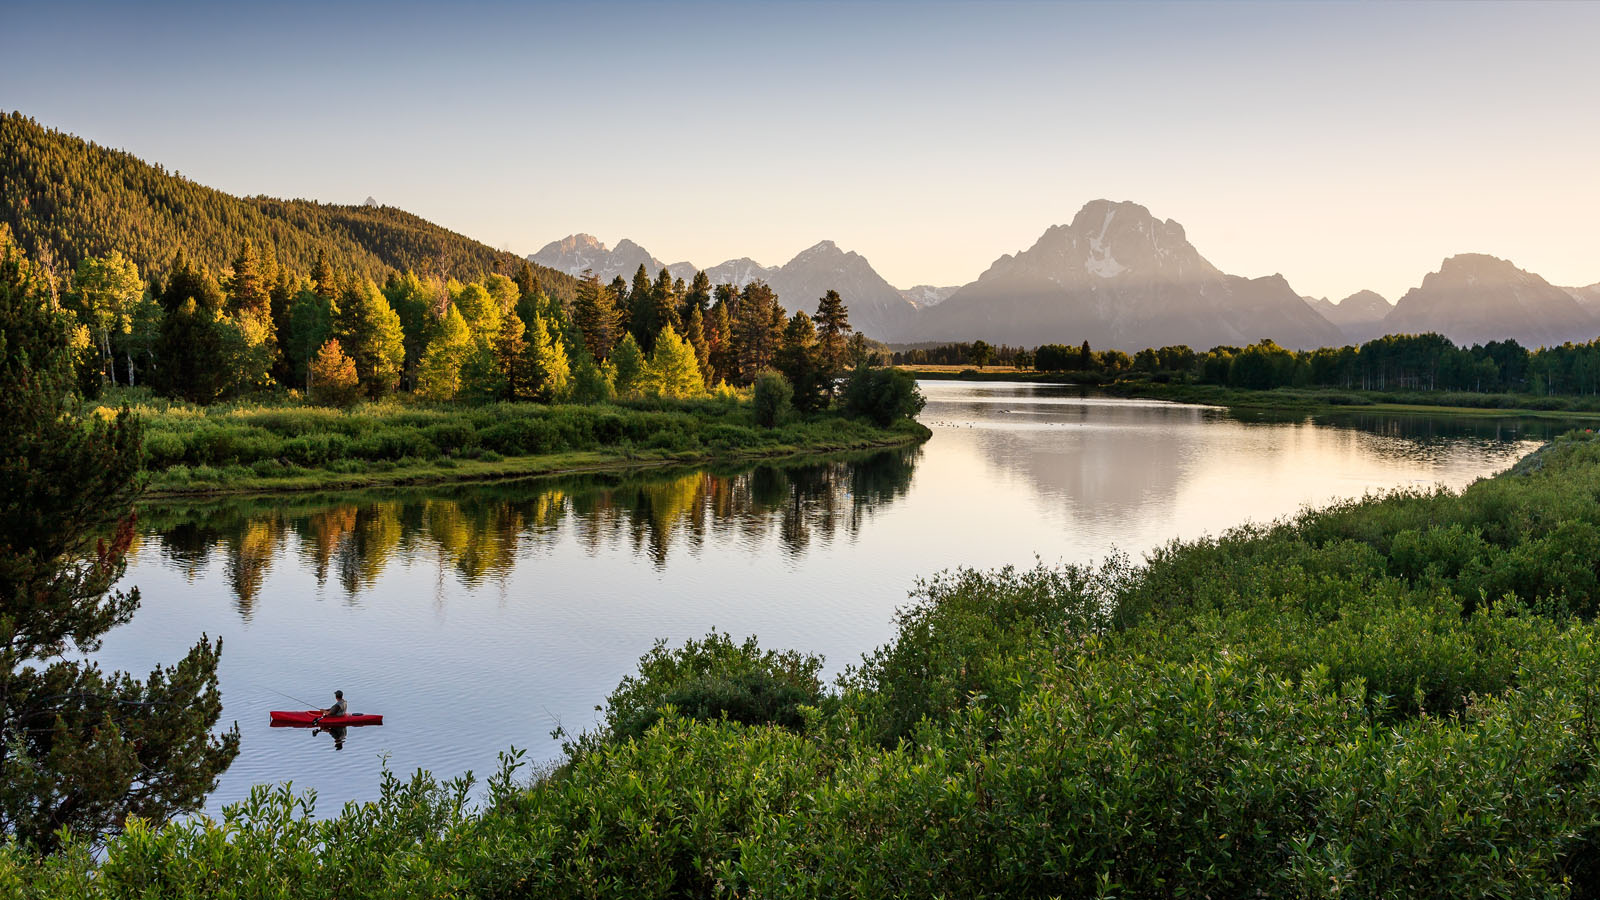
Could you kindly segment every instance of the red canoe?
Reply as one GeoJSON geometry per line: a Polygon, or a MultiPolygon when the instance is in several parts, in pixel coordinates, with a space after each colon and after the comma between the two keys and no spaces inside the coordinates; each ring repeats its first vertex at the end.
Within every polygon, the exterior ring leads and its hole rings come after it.
{"type": "Polygon", "coordinates": [[[336,717],[326,717],[317,722],[317,718],[321,713],[320,709],[307,711],[270,711],[271,726],[291,726],[308,727],[314,724],[325,728],[351,726],[382,725],[383,721],[382,715],[360,714],[352,714],[336,717]]]}

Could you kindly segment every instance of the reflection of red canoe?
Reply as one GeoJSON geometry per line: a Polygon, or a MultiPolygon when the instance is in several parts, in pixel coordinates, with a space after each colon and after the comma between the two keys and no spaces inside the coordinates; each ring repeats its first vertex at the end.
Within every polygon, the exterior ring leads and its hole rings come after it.
{"type": "Polygon", "coordinates": [[[351,726],[382,725],[383,721],[382,715],[354,714],[337,717],[325,717],[319,722],[315,721],[321,713],[320,709],[307,711],[270,711],[271,726],[293,726],[308,727],[316,724],[325,728],[351,726]]]}

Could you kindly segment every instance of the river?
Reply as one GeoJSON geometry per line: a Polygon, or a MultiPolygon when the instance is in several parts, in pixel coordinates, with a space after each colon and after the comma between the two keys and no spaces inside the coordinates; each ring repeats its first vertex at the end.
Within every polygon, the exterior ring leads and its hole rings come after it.
{"type": "Polygon", "coordinates": [[[252,784],[285,782],[317,792],[320,813],[375,796],[383,764],[402,776],[421,766],[443,777],[492,771],[499,752],[516,745],[538,762],[559,755],[558,725],[575,734],[598,721],[595,708],[657,638],[677,642],[716,629],[825,655],[832,675],[893,635],[893,614],[920,578],[948,568],[1094,561],[1117,549],[1136,557],[1175,538],[1192,538],[1374,491],[1460,486],[1504,468],[1561,427],[1515,420],[1417,416],[1241,417],[1216,408],[1096,397],[1069,386],[929,381],[923,384],[932,439],[919,447],[830,462],[378,492],[352,496],[296,496],[147,505],[125,583],[139,586],[144,599],[134,621],[113,631],[98,657],[104,666],[142,673],[178,659],[203,632],[222,636],[223,723],[239,722],[243,749],[207,806],[213,811],[244,796],[252,784]],[[268,710],[328,705],[334,688],[343,689],[355,711],[385,714],[385,725],[349,730],[339,749],[331,735],[268,727],[268,710]]]}

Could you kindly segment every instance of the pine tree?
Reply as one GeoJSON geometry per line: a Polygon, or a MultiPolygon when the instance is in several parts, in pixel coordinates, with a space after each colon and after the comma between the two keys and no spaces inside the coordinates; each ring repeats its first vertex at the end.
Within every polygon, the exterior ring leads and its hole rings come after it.
{"type": "Polygon", "coordinates": [[[333,333],[336,303],[307,286],[299,290],[291,305],[288,338],[283,349],[291,376],[290,383],[303,385],[310,390],[310,366],[317,352],[333,333]]]}
{"type": "Polygon", "coordinates": [[[782,308],[778,303],[776,295],[765,282],[755,281],[742,292],[738,319],[734,326],[738,370],[741,383],[752,384],[756,374],[771,367],[775,351],[780,340],[784,321],[782,308]]]}
{"type": "Polygon", "coordinates": [[[271,321],[271,300],[268,283],[264,282],[261,271],[261,261],[252,242],[247,238],[243,242],[232,264],[232,272],[227,283],[229,310],[234,315],[248,314],[271,321]]]}
{"type": "Polygon", "coordinates": [[[157,821],[197,808],[238,752],[239,732],[211,733],[222,711],[215,673],[222,643],[203,638],[173,667],[157,667],[144,683],[119,672],[106,673],[80,654],[96,651],[105,632],[130,620],[139,606],[138,590],[110,591],[125,571],[125,556],[136,534],[132,509],[142,454],[140,422],[125,408],[110,421],[79,419],[73,412],[70,323],[52,302],[51,288],[12,242],[8,228],[0,224],[0,421],[0,583],[0,753],[0,832],[46,853],[57,849],[59,829],[93,840],[117,831],[129,815],[157,821]]]}
{"type": "Polygon", "coordinates": [[[329,262],[325,251],[319,250],[317,259],[312,271],[311,277],[314,289],[319,295],[330,301],[336,300],[339,294],[339,284],[338,279],[329,262]]]}
{"type": "Polygon", "coordinates": [[[273,367],[273,377],[280,385],[289,386],[298,383],[297,371],[289,346],[291,341],[293,308],[298,292],[298,281],[287,269],[280,267],[269,297],[274,333],[279,351],[273,367]]]}
{"type": "Polygon", "coordinates": [[[223,295],[214,278],[203,268],[194,268],[180,250],[165,285],[161,302],[163,311],[161,332],[157,348],[158,382],[165,393],[199,403],[211,403],[221,397],[229,382],[225,366],[223,319],[223,295]]]}
{"type": "Polygon", "coordinates": [[[354,362],[343,352],[339,341],[335,338],[324,343],[310,365],[310,388],[309,397],[313,403],[344,408],[355,402],[360,392],[359,380],[354,362]]]}
{"type": "Polygon", "coordinates": [[[705,335],[703,316],[699,307],[691,307],[685,323],[684,339],[693,349],[699,370],[707,385],[714,383],[709,362],[709,344],[705,335]]]}
{"type": "Polygon", "coordinates": [[[812,319],[803,311],[798,311],[788,320],[784,331],[781,349],[777,355],[777,367],[788,380],[793,389],[792,402],[797,409],[807,412],[822,408],[827,402],[824,373],[820,364],[820,351],[812,319]]]}
{"type": "Polygon", "coordinates": [[[579,284],[574,312],[577,327],[581,329],[587,351],[598,360],[606,358],[610,355],[616,336],[617,313],[611,289],[601,285],[593,273],[589,271],[579,284]]]}
{"type": "Polygon", "coordinates": [[[730,321],[728,304],[720,301],[713,306],[711,317],[708,321],[707,334],[709,348],[710,374],[707,380],[714,382],[734,382],[738,380],[737,359],[732,325],[730,321]]]}
{"type": "Polygon", "coordinates": [[[340,296],[335,321],[335,331],[345,352],[354,361],[363,391],[368,397],[378,398],[394,390],[398,385],[405,358],[404,340],[399,318],[382,293],[370,280],[352,278],[346,282],[340,296]]]}
{"type": "Polygon", "coordinates": [[[653,330],[651,334],[651,345],[646,345],[645,349],[652,349],[655,337],[665,328],[671,327],[675,332],[681,332],[681,322],[678,313],[681,279],[675,284],[668,270],[662,268],[652,289],[652,297],[654,304],[652,315],[653,330]]]}
{"type": "Polygon", "coordinates": [[[641,263],[634,276],[627,298],[628,320],[628,329],[641,349],[648,350],[659,327],[655,315],[654,289],[644,264],[641,263]]]}
{"type": "Polygon", "coordinates": [[[680,312],[680,319],[686,323],[689,317],[693,311],[698,310],[703,317],[709,313],[712,297],[712,287],[708,276],[704,270],[699,270],[695,274],[687,290],[682,292],[682,306],[680,312]]]}
{"type": "Polygon", "coordinates": [[[613,383],[616,396],[626,397],[635,393],[645,365],[644,354],[632,334],[628,332],[614,349],[609,361],[613,368],[613,383]]]}
{"type": "Polygon", "coordinates": [[[576,403],[591,404],[610,402],[615,396],[612,371],[609,366],[598,362],[583,348],[572,360],[571,400],[576,403]]]}
{"type": "Polygon", "coordinates": [[[821,362],[832,377],[836,377],[846,369],[848,333],[852,330],[848,318],[848,311],[837,291],[829,289],[819,301],[815,321],[821,362]]]}
{"type": "Polygon", "coordinates": [[[529,329],[513,308],[504,318],[494,343],[495,355],[500,371],[503,388],[502,399],[513,400],[532,399],[537,383],[529,364],[529,342],[526,336],[529,329]]]}
{"type": "Polygon", "coordinates": [[[535,316],[529,327],[525,350],[526,364],[532,386],[531,398],[545,402],[563,402],[570,396],[572,387],[572,374],[568,356],[559,335],[552,333],[544,316],[535,316]]]}
{"type": "Polygon", "coordinates": [[[519,292],[520,297],[526,298],[543,293],[539,280],[530,263],[524,260],[521,264],[514,280],[519,292]]]}

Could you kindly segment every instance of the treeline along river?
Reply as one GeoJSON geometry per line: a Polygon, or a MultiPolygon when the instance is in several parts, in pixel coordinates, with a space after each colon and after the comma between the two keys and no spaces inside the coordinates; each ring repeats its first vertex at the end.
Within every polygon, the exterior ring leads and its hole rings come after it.
{"type": "Polygon", "coordinates": [[[322,813],[375,795],[383,763],[402,774],[422,766],[443,777],[493,770],[497,753],[515,745],[541,761],[559,754],[556,726],[578,733],[596,720],[595,708],[657,638],[677,642],[716,629],[823,654],[834,673],[893,636],[892,616],[919,578],[950,567],[1088,561],[1118,550],[1135,557],[1156,546],[1378,490],[1462,485],[1503,468],[1567,426],[1552,421],[1414,416],[1242,417],[1214,408],[1098,397],[1061,385],[924,381],[932,439],[923,446],[855,458],[717,470],[640,473],[348,495],[292,495],[148,503],[125,583],[140,586],[145,603],[132,623],[111,633],[99,658],[106,667],[140,671],[181,656],[201,631],[222,636],[223,722],[240,722],[243,750],[209,803],[212,810],[244,796],[252,784],[284,782],[317,790],[322,813]],[[384,726],[350,730],[340,751],[330,735],[268,727],[268,710],[326,705],[341,688],[357,711],[385,714],[384,726]]]}

